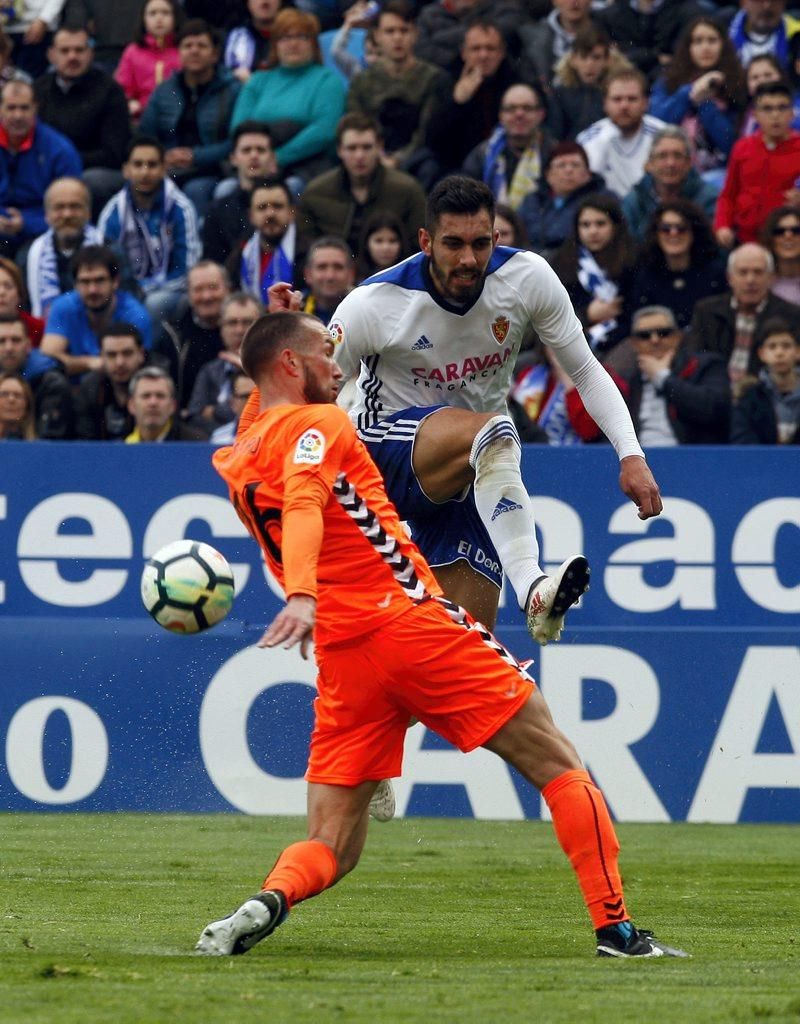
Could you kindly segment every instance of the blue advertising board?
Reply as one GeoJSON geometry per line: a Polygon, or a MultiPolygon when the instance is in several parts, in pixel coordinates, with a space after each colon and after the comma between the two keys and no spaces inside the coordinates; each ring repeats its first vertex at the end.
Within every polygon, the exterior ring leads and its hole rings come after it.
{"type": "MultiPolygon", "coordinates": [[[[280,607],[280,593],[231,507],[204,445],[131,446],[33,443],[0,445],[0,642],[3,651],[0,701],[0,809],[190,811],[304,814],[304,766],[312,715],[315,667],[293,651],[265,651],[254,647],[265,625],[280,607]],[[175,637],[147,618],[138,596],[142,563],[161,546],[182,536],[207,541],[223,552],[234,568],[237,596],[230,618],[203,636],[175,637]]],[[[570,616],[562,643],[539,650],[529,638],[519,611],[504,594],[496,633],[519,657],[533,657],[535,674],[560,726],[572,737],[620,821],[800,821],[800,469],[794,451],[774,449],[663,449],[648,455],[664,494],[664,515],[643,523],[616,485],[617,466],[611,449],[590,446],[565,449],[526,447],[522,463],[539,524],[544,565],[553,567],[575,551],[586,551],[593,566],[592,588],[570,616]]],[[[482,750],[464,757],[419,724],[408,732],[403,779],[396,782],[399,813],[514,818],[546,816],[537,795],[496,758],[482,750]]]]}

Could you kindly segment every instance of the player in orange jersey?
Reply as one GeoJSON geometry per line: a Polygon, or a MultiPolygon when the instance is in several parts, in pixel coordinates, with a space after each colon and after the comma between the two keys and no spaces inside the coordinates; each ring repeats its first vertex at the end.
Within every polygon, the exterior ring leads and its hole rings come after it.
{"type": "Polygon", "coordinates": [[[333,342],[320,320],[302,313],[280,313],[261,318],[247,333],[242,349],[243,368],[260,389],[261,411],[233,445],[214,454],[214,465],[228,484],[235,507],[257,541],[286,593],[287,603],[266,630],[259,646],[299,646],[305,657],[313,631],[319,679],[308,765],[308,838],[284,849],[259,891],[228,917],[206,926],[195,948],[206,955],[244,954],[282,922],[293,905],[332,886],[355,867],[366,839],[369,801],[378,781],[400,774],[405,731],[411,715],[466,752],[481,745],[498,754],[540,790],[550,810],[557,838],[572,863],[596,932],[598,956],[686,956],[632,926],[625,906],[617,863],[618,843],[604,800],[567,738],[556,728],[543,697],[526,671],[488,630],[443,596],[430,567],[403,529],[379,473],[345,413],[334,404],[342,374],[333,358],[333,342]]]}

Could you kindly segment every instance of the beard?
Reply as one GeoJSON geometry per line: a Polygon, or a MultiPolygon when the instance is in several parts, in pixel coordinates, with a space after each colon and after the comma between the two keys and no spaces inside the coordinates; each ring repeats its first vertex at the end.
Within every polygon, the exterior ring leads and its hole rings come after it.
{"type": "Polygon", "coordinates": [[[303,394],[306,401],[312,404],[332,404],[335,400],[336,394],[331,385],[324,387],[320,382],[317,376],[309,369],[308,365],[303,363],[304,381],[303,394]]]}
{"type": "Polygon", "coordinates": [[[474,301],[481,294],[485,274],[476,270],[474,278],[459,278],[454,276],[453,272],[449,273],[438,264],[433,256],[430,256],[430,267],[431,275],[440,294],[448,301],[456,305],[465,305],[474,301]]]}

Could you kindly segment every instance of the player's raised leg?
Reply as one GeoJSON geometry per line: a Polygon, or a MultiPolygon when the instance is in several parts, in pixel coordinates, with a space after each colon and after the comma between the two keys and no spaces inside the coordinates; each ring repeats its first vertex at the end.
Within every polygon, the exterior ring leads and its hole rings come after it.
{"type": "Polygon", "coordinates": [[[687,956],[686,952],[665,945],[648,932],[637,930],[631,921],[626,907],[618,865],[619,843],[603,795],[584,768],[574,747],[555,725],[542,694],[538,690],[533,692],[526,703],[484,745],[510,763],[541,792],[550,810],[556,835],[575,872],[596,933],[598,956],[633,957],[687,956]]]}
{"type": "Polygon", "coordinates": [[[261,891],[250,897],[230,915],[207,925],[195,947],[200,954],[216,956],[243,954],[269,935],[284,921],[293,905],[314,896],[332,886],[356,866],[365,842],[368,821],[367,808],[376,783],[369,781],[353,787],[323,785],[310,783],[308,793],[308,839],[288,846],[281,854],[264,881],[261,891]]]}
{"type": "MultiPolygon", "coordinates": [[[[578,555],[567,560],[553,577],[546,576],[541,568],[532,506],[521,476],[521,443],[510,416],[475,413],[464,409],[441,408],[423,420],[417,431],[412,458],[413,468],[422,489],[434,503],[454,498],[472,484],[477,511],[493,544],[521,608],[526,612],[528,627],[534,639],[542,645],[560,637],[565,613],[589,586],[589,568],[585,557],[578,555]]],[[[447,595],[491,628],[495,622],[498,595],[493,583],[478,573],[449,565],[441,581],[447,595]],[[494,615],[483,617],[493,603],[494,615]]]]}

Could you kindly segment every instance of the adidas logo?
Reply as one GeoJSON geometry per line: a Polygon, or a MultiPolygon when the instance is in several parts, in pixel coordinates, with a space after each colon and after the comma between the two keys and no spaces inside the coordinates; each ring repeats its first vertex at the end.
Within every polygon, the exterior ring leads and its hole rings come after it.
{"type": "Polygon", "coordinates": [[[516,510],[522,510],[522,506],[508,498],[502,498],[495,507],[490,520],[493,521],[505,512],[516,510]]]}
{"type": "Polygon", "coordinates": [[[411,347],[412,351],[428,350],[434,347],[427,337],[423,333],[411,347]]]}

